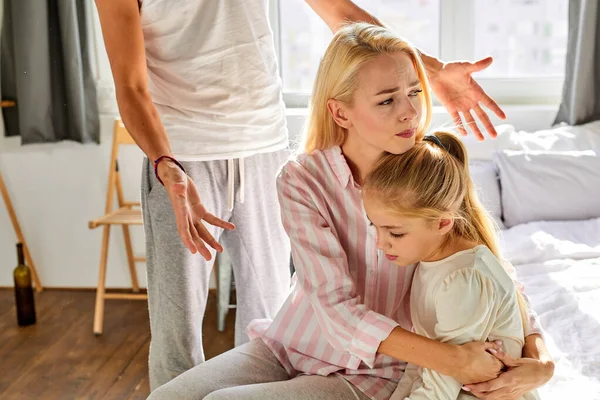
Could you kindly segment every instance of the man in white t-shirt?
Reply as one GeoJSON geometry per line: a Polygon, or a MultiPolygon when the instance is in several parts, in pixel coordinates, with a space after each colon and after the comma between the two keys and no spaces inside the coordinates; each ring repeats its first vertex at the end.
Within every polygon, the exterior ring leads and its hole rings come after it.
{"type": "MultiPolygon", "coordinates": [[[[145,228],[151,339],[149,363],[151,389],[156,388],[204,360],[201,327],[207,299],[213,256],[223,249],[216,239],[223,243],[232,260],[237,290],[236,345],[246,342],[245,327],[254,318],[273,318],[289,293],[289,243],[281,223],[275,185],[275,175],[288,156],[288,135],[273,37],[268,18],[268,0],[96,0],[104,38],[115,82],[118,105],[124,124],[146,156],[142,181],[142,198],[145,228]]],[[[450,113],[456,123],[460,125],[459,111],[477,136],[483,137],[471,114],[471,109],[493,137],[495,131],[480,102],[503,118],[504,114],[471,78],[470,74],[491,65],[490,57],[475,63],[444,63],[423,54],[434,92],[450,113]]],[[[306,0],[333,31],[345,20],[378,21],[348,0],[306,0]]]]}

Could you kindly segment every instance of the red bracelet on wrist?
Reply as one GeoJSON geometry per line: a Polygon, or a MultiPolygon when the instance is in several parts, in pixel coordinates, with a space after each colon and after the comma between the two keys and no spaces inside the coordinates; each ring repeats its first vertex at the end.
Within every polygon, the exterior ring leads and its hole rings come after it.
{"type": "Polygon", "coordinates": [[[164,184],[158,174],[158,166],[161,161],[165,159],[167,159],[171,161],[177,165],[185,174],[186,172],[183,166],[176,159],[172,157],[167,155],[163,155],[158,158],[154,161],[154,170],[155,176],[160,183],[164,186],[164,184]]]}

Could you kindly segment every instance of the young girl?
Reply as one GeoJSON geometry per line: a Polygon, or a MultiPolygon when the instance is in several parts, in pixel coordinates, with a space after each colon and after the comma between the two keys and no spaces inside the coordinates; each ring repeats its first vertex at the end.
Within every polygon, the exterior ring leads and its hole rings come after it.
{"type": "MultiPolygon", "coordinates": [[[[403,155],[385,155],[367,178],[363,187],[364,205],[368,217],[377,230],[377,245],[395,265],[402,266],[418,263],[413,278],[410,300],[412,323],[416,333],[446,343],[461,344],[476,340],[502,340],[506,352],[513,357],[520,357],[524,343],[524,328],[529,322],[522,315],[524,303],[513,282],[497,259],[499,255],[492,222],[479,202],[469,174],[466,150],[460,140],[451,133],[439,132],[424,139],[403,155]]],[[[411,364],[407,368],[394,394],[390,399],[440,399],[475,398],[461,390],[461,383],[452,377],[443,375],[430,369],[417,367],[411,364]]],[[[537,399],[537,394],[531,392],[521,398],[529,400],[537,399]]]]}
{"type": "MultiPolygon", "coordinates": [[[[429,124],[431,107],[428,78],[418,55],[412,46],[385,28],[364,24],[351,24],[338,31],[324,54],[315,82],[303,154],[287,161],[276,180],[284,227],[290,238],[296,273],[292,292],[274,320],[257,320],[249,326],[250,343],[236,348],[190,370],[152,393],[149,399],[293,399],[297,400],[328,399],[365,399],[388,400],[409,362],[453,376],[462,382],[482,382],[496,377],[503,365],[485,350],[500,347],[493,343],[475,342],[460,346],[436,341],[412,333],[407,300],[414,266],[399,268],[377,251],[375,227],[369,227],[362,204],[361,183],[384,153],[401,154],[413,147],[423,136],[429,124]]],[[[531,370],[520,375],[513,386],[544,384],[547,375],[542,364],[536,361],[531,370]]]]}

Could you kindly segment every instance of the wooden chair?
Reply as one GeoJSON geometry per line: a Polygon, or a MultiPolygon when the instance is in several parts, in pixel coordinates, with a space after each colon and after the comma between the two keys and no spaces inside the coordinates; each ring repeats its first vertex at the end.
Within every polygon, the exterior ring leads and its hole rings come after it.
{"type": "Polygon", "coordinates": [[[0,174],[0,193],[4,201],[18,241],[23,244],[24,255],[26,262],[30,269],[34,285],[38,293],[43,291],[43,287],[40,280],[35,266],[23,234],[8,192],[1,173],[0,174]]]}
{"type": "MultiPolygon", "coordinates": [[[[22,243],[24,252],[25,259],[31,271],[33,282],[38,293],[43,291],[43,287],[40,280],[32,258],[29,251],[28,246],[23,234],[16,214],[9,194],[1,173],[0,174],[0,193],[3,199],[15,232],[18,242],[22,243]]],[[[0,100],[0,108],[16,107],[16,102],[12,100],[0,100]]]]}
{"type": "Polygon", "coordinates": [[[110,161],[105,214],[99,218],[89,222],[89,228],[93,229],[102,226],[103,230],[99,275],[96,298],[93,330],[94,334],[99,335],[103,334],[104,303],[106,299],[131,300],[147,300],[147,294],[140,293],[135,266],[135,262],[146,262],[146,257],[134,257],[132,249],[129,225],[143,225],[143,220],[139,202],[129,202],[124,199],[122,184],[118,164],[118,154],[120,145],[135,145],[134,141],[120,119],[116,119],[114,126],[114,135],[110,161]],[[105,286],[110,228],[114,225],[122,226],[125,245],[132,284],[132,293],[107,293],[105,286]],[[118,208],[113,209],[113,203],[116,188],[118,208]]]}

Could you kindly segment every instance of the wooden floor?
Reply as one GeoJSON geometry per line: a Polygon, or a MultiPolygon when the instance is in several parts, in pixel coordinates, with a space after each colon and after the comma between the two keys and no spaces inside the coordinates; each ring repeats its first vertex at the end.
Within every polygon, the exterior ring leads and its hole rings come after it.
{"type": "MultiPolygon", "coordinates": [[[[0,289],[0,400],[107,399],[123,400],[132,399],[145,399],[149,392],[147,359],[150,339],[147,305],[146,301],[123,301],[107,300],[105,312],[104,335],[97,337],[92,333],[92,328],[95,293],[91,291],[60,291],[48,290],[36,296],[37,325],[19,328],[16,323],[13,292],[7,289],[0,289]]],[[[231,310],[228,314],[225,332],[221,333],[216,330],[216,300],[211,296],[204,322],[204,345],[207,359],[219,354],[233,347],[235,310],[231,310]]]]}

